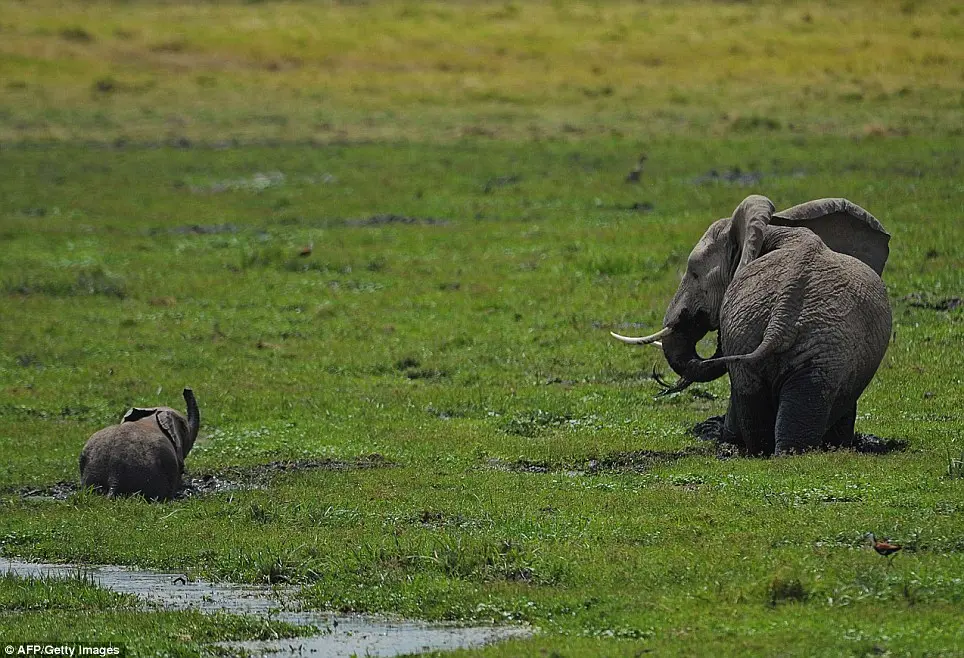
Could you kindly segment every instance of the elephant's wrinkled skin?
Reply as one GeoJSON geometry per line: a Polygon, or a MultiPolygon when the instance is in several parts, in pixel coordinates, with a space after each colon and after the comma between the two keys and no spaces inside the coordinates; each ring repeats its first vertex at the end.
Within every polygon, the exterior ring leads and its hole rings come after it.
{"type": "Polygon", "coordinates": [[[844,199],[819,199],[776,214],[770,199],[755,195],[744,200],[731,217],[717,221],[706,232],[691,253],[683,279],[666,312],[663,330],[648,338],[616,338],[638,344],[659,341],[670,366],[682,377],[677,391],[693,382],[708,381],[730,373],[731,394],[723,436],[753,454],[788,454],[822,446],[847,448],[853,440],[857,401],[883,360],[891,332],[891,311],[881,275],[887,258],[889,236],[873,215],[844,199]],[[719,348],[713,358],[703,359],[696,353],[696,343],[710,330],[719,330],[719,348]]]}
{"type": "Polygon", "coordinates": [[[145,408],[133,408],[124,415],[121,423],[99,430],[86,442],[79,459],[81,485],[110,496],[140,494],[149,499],[156,500],[170,499],[180,487],[185,458],[196,440],[200,424],[199,412],[192,390],[188,387],[182,392],[187,405],[187,418],[175,410],[167,407],[145,408]]]}

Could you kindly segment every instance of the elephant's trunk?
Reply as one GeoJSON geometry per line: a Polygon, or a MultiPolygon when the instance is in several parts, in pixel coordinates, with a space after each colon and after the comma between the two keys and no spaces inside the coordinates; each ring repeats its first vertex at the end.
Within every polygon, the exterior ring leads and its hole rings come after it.
{"type": "MultiPolygon", "coordinates": [[[[697,354],[696,345],[708,331],[696,326],[689,329],[678,326],[662,340],[664,354],[671,368],[687,382],[706,382],[714,380],[727,373],[726,364],[715,360],[704,359],[697,354]]],[[[719,346],[717,351],[719,355],[719,346]]]]}
{"type": "Polygon", "coordinates": [[[183,390],[183,396],[187,406],[187,416],[190,446],[193,446],[198,434],[200,425],[200,416],[198,406],[192,389],[188,387],[183,390]]]}

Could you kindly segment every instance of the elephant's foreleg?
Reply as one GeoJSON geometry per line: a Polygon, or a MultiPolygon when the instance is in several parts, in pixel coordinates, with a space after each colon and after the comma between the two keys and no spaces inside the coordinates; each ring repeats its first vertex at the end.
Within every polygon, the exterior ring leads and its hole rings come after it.
{"type": "Polygon", "coordinates": [[[849,448],[853,445],[855,428],[856,408],[856,403],[853,403],[839,420],[836,421],[827,431],[824,435],[822,442],[823,447],[836,447],[849,448]]]}
{"type": "Polygon", "coordinates": [[[775,455],[798,453],[818,447],[821,443],[826,432],[831,407],[826,397],[822,381],[811,374],[800,374],[792,377],[786,381],[780,391],[775,430],[775,455]]]}

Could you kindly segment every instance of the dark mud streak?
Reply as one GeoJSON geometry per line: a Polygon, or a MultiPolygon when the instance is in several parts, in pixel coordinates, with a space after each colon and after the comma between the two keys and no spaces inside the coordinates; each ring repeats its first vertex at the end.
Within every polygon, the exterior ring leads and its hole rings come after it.
{"type": "Polygon", "coordinates": [[[343,226],[358,227],[374,227],[399,224],[406,225],[417,225],[444,226],[450,223],[448,220],[428,217],[424,218],[418,217],[412,217],[388,213],[375,215],[362,219],[348,219],[343,221],[343,226]]]}
{"type": "Polygon", "coordinates": [[[522,177],[518,175],[508,175],[504,176],[493,178],[486,181],[483,187],[483,193],[488,194],[497,188],[513,186],[517,185],[522,181],[522,177]]]}
{"type": "Polygon", "coordinates": [[[335,218],[315,219],[300,217],[270,221],[261,225],[239,225],[231,223],[215,224],[189,224],[166,227],[152,227],[140,230],[145,235],[152,237],[164,235],[193,236],[206,236],[248,234],[262,237],[270,235],[268,228],[280,226],[304,229],[317,228],[326,229],[342,227],[361,228],[374,228],[393,225],[418,226],[449,226],[453,221],[446,219],[427,217],[412,217],[390,213],[385,213],[362,218],[335,218]]]}
{"type": "MultiPolygon", "coordinates": [[[[130,151],[154,151],[163,149],[216,151],[255,148],[273,149],[290,148],[306,148],[323,149],[370,145],[378,142],[373,139],[332,139],[328,140],[308,139],[279,139],[273,138],[253,139],[192,140],[185,137],[173,137],[163,141],[131,140],[122,137],[112,140],[87,140],[69,143],[70,145],[87,150],[130,151]]],[[[0,151],[12,151],[41,152],[64,149],[64,142],[49,140],[14,140],[0,143],[0,151]]]]}
{"type": "Polygon", "coordinates": [[[50,485],[40,486],[29,486],[13,490],[13,492],[19,494],[22,499],[51,499],[63,501],[79,490],[79,483],[71,481],[60,481],[50,485]]]}
{"type": "MultiPolygon", "coordinates": [[[[909,440],[897,438],[884,438],[871,434],[857,432],[854,436],[854,442],[851,449],[855,452],[866,454],[888,454],[894,452],[904,452],[909,446],[909,440]]],[[[723,441],[722,431],[725,416],[718,416],[710,417],[694,425],[687,430],[689,434],[702,441],[713,442],[721,446],[729,446],[732,450],[734,446],[723,441]]]]}
{"type": "MultiPolygon", "coordinates": [[[[335,471],[360,470],[395,467],[394,463],[377,453],[348,460],[331,459],[309,460],[282,460],[242,467],[230,467],[214,472],[184,473],[182,486],[174,496],[175,500],[230,491],[257,489],[268,485],[279,474],[316,470],[335,471]]],[[[60,481],[49,485],[18,487],[0,489],[0,493],[16,493],[23,499],[50,499],[62,501],[81,490],[77,481],[60,481]]]]}
{"type": "Polygon", "coordinates": [[[101,420],[103,414],[101,410],[81,405],[73,407],[63,407],[59,410],[40,409],[21,405],[2,404],[0,408],[0,418],[9,417],[19,420],[39,419],[44,420],[70,419],[84,422],[101,420]]]}
{"type": "Polygon", "coordinates": [[[553,462],[522,459],[508,460],[493,458],[486,460],[485,465],[492,470],[533,474],[564,473],[578,475],[627,472],[644,473],[658,466],[670,464],[690,456],[706,456],[712,453],[701,447],[690,447],[675,451],[663,451],[645,450],[611,453],[598,457],[554,463],[553,462]]]}
{"type": "Polygon", "coordinates": [[[202,472],[186,479],[175,498],[185,498],[231,490],[260,488],[268,484],[279,474],[318,470],[337,471],[362,470],[392,467],[396,465],[377,453],[349,460],[330,459],[310,460],[283,460],[243,467],[229,467],[216,472],[208,473],[202,472]]]}
{"type": "Polygon", "coordinates": [[[964,300],[960,297],[955,296],[933,300],[930,295],[920,292],[916,292],[904,296],[901,301],[907,302],[910,307],[920,308],[935,311],[952,311],[964,307],[964,300]]]}
{"type": "Polygon", "coordinates": [[[698,185],[704,185],[712,183],[724,183],[735,184],[739,186],[746,186],[755,185],[761,182],[764,176],[761,172],[755,171],[744,172],[738,167],[734,167],[721,172],[715,169],[693,179],[691,184],[698,185]]]}
{"type": "Polygon", "coordinates": [[[152,228],[147,231],[148,235],[155,236],[165,232],[178,235],[203,235],[236,234],[242,229],[238,226],[231,223],[226,223],[222,224],[206,225],[193,224],[178,226],[167,229],[152,228]]]}

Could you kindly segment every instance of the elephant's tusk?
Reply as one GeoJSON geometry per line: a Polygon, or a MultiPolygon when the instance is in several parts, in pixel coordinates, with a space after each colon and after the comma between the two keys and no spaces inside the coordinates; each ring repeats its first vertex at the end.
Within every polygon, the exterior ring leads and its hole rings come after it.
{"type": "Polygon", "coordinates": [[[628,344],[652,344],[656,343],[661,339],[671,334],[673,329],[669,327],[666,327],[653,335],[642,337],[630,337],[624,336],[611,332],[611,335],[618,340],[628,344]]]}

